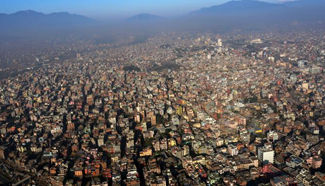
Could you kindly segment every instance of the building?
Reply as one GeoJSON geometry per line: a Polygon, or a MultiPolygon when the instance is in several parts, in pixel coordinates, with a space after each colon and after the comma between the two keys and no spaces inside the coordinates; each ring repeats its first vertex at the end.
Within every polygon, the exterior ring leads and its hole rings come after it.
{"type": "Polygon", "coordinates": [[[308,61],[306,60],[300,60],[298,62],[297,61],[298,67],[303,68],[308,64],[308,61]]]}
{"type": "Polygon", "coordinates": [[[238,155],[238,150],[236,146],[231,144],[229,145],[228,146],[228,153],[232,156],[238,155]]]}
{"type": "Polygon", "coordinates": [[[313,169],[317,169],[321,167],[322,163],[322,158],[318,156],[313,156],[315,157],[311,157],[306,160],[308,165],[312,167],[313,169]]]}
{"type": "Polygon", "coordinates": [[[258,158],[262,164],[274,163],[274,151],[271,145],[272,144],[266,144],[262,147],[258,148],[258,158]]]}
{"type": "Polygon", "coordinates": [[[0,159],[5,159],[6,158],[5,155],[5,147],[4,146],[0,146],[0,159]]]}
{"type": "Polygon", "coordinates": [[[219,38],[217,42],[217,46],[220,47],[222,47],[223,43],[222,44],[222,39],[219,38]]]}
{"type": "Polygon", "coordinates": [[[270,141],[277,141],[279,138],[278,134],[276,133],[278,132],[273,131],[269,131],[267,134],[267,139],[270,141]]]}

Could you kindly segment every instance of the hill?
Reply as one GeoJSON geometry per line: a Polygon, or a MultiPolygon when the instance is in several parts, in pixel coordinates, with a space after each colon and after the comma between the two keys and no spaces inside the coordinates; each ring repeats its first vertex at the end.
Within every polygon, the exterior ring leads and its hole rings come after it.
{"type": "Polygon", "coordinates": [[[34,32],[47,31],[52,31],[57,29],[64,30],[74,28],[80,26],[84,26],[90,24],[95,21],[84,16],[62,12],[47,14],[42,13],[31,10],[24,10],[26,11],[21,11],[11,14],[0,14],[0,28],[1,26],[0,34],[5,35],[20,35],[34,32]]]}
{"type": "Polygon", "coordinates": [[[143,14],[139,14],[131,17],[127,19],[127,21],[132,22],[138,22],[153,21],[158,21],[163,20],[163,17],[157,16],[157,15],[142,13],[143,14]]]}

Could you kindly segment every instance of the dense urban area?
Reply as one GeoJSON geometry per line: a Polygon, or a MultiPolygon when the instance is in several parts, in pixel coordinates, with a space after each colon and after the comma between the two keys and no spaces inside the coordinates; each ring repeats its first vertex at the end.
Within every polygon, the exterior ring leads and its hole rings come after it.
{"type": "MultiPolygon", "coordinates": [[[[246,35],[234,35],[163,33],[153,36],[142,42],[115,46],[111,44],[87,42],[53,50],[45,50],[23,55],[1,55],[1,64],[22,64],[15,73],[2,78],[0,86],[0,178],[2,184],[23,185],[122,185],[130,186],[145,185],[155,186],[191,185],[311,185],[325,185],[325,143],[324,139],[325,133],[325,33],[315,32],[270,33],[246,35]]],[[[0,72],[10,72],[10,66],[3,65],[0,72]]]]}

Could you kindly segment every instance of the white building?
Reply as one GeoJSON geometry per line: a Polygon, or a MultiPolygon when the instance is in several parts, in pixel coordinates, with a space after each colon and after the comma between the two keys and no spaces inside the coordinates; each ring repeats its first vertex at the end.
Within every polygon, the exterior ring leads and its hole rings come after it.
{"type": "Polygon", "coordinates": [[[229,145],[228,146],[228,152],[231,156],[235,156],[238,155],[238,151],[237,147],[232,144],[231,144],[229,145]]]}
{"type": "Polygon", "coordinates": [[[217,46],[220,47],[222,47],[223,43],[222,45],[222,39],[219,38],[217,42],[217,46]]]}
{"type": "Polygon", "coordinates": [[[271,145],[272,144],[266,144],[262,147],[258,148],[258,158],[262,164],[272,163],[273,165],[274,161],[274,151],[271,145]]]}
{"type": "Polygon", "coordinates": [[[277,141],[279,138],[278,133],[274,131],[269,131],[267,134],[267,139],[270,141],[277,141]]]}

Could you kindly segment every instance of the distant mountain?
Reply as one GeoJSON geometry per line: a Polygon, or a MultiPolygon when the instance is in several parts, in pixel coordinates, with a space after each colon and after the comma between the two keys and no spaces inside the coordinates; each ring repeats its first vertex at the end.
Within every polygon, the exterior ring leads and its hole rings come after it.
{"type": "Polygon", "coordinates": [[[284,5],[285,5],[289,7],[302,8],[318,8],[323,7],[321,8],[325,7],[325,0],[295,0],[297,1],[292,1],[284,3],[284,5]]]}
{"type": "MultiPolygon", "coordinates": [[[[298,10],[319,11],[325,7],[325,0],[301,0],[291,1],[279,4],[273,3],[264,2],[256,0],[233,0],[226,3],[219,5],[204,8],[190,13],[193,15],[207,15],[211,14],[220,15],[236,15],[240,14],[251,15],[258,13],[262,13],[263,14],[271,12],[280,12],[282,13],[288,11],[298,10]]],[[[309,13],[315,13],[314,11],[309,13]]]]}
{"type": "Polygon", "coordinates": [[[26,11],[21,11],[11,14],[0,14],[0,28],[1,26],[0,34],[21,35],[29,32],[44,31],[56,29],[71,29],[69,28],[90,24],[95,20],[79,15],[71,14],[66,12],[62,12],[47,14],[42,13],[31,10],[24,10],[26,11]]]}
{"type": "Polygon", "coordinates": [[[142,13],[143,14],[139,14],[131,17],[126,20],[129,21],[141,21],[139,22],[148,21],[156,21],[163,20],[164,18],[159,16],[150,14],[142,13]]]}
{"type": "Polygon", "coordinates": [[[283,4],[288,8],[289,12],[287,13],[290,14],[297,16],[297,18],[301,18],[305,20],[312,21],[316,19],[316,20],[321,21],[325,21],[325,0],[297,0],[299,1],[288,2],[283,4]]]}
{"type": "Polygon", "coordinates": [[[283,3],[269,3],[256,0],[234,0],[220,5],[204,8],[190,13],[187,17],[198,22],[203,26],[203,24],[216,24],[220,27],[225,25],[231,27],[246,27],[246,28],[259,26],[261,28],[274,25],[281,26],[287,26],[291,24],[299,25],[300,24],[320,24],[325,23],[325,0],[301,0],[283,3]]]}
{"type": "Polygon", "coordinates": [[[282,8],[285,6],[281,4],[279,4],[269,3],[260,1],[252,0],[238,0],[234,1],[230,1],[226,3],[219,5],[214,6],[200,9],[200,10],[192,12],[191,14],[194,15],[205,15],[210,14],[228,15],[247,14],[251,14],[260,13],[277,9],[282,8]]]}

